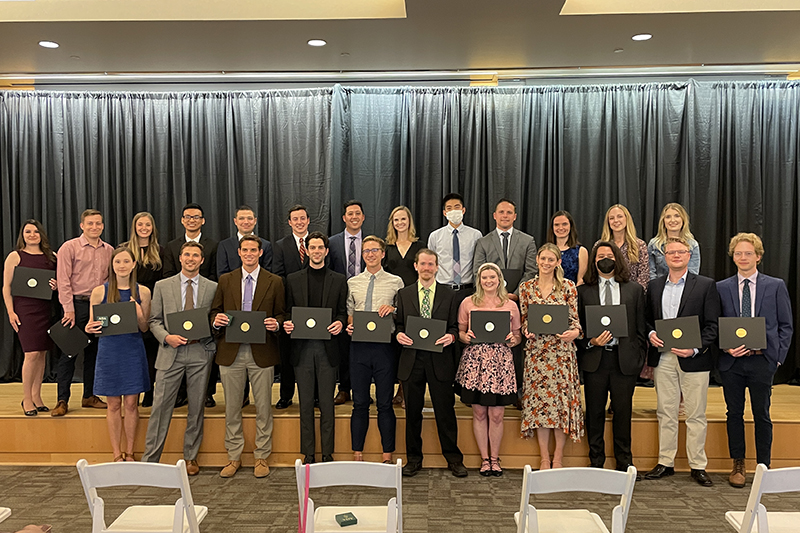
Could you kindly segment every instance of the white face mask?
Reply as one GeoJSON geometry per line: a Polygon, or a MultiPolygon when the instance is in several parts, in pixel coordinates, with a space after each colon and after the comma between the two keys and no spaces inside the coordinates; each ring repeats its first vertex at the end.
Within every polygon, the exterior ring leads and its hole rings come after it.
{"type": "Polygon", "coordinates": [[[453,210],[446,213],[446,217],[449,222],[456,226],[460,225],[463,219],[463,212],[460,210],[453,210]]]}

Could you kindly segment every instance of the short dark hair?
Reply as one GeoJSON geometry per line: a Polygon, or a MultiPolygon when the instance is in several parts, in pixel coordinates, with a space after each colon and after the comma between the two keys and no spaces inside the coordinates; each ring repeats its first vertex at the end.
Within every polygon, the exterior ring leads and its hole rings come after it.
{"type": "Polygon", "coordinates": [[[244,204],[238,206],[235,211],[235,216],[237,216],[240,211],[242,211],[246,210],[250,211],[255,215],[256,214],[254,209],[248,205],[244,204]]]}
{"type": "Polygon", "coordinates": [[[434,251],[428,248],[422,248],[416,253],[414,261],[415,264],[418,263],[420,255],[425,254],[434,256],[435,258],[436,265],[438,266],[438,262],[439,258],[437,253],[434,251]]]}
{"type": "Polygon", "coordinates": [[[456,193],[450,193],[445,196],[444,197],[442,201],[442,209],[444,209],[447,202],[451,200],[456,200],[460,201],[461,205],[464,206],[464,199],[460,194],[456,193]]]}
{"type": "Polygon", "coordinates": [[[364,214],[364,210],[363,205],[360,201],[353,199],[350,200],[344,203],[343,208],[343,213],[342,211],[343,216],[345,215],[348,208],[352,206],[357,206],[361,209],[362,213],[363,214],[364,214]]]}
{"type": "Polygon", "coordinates": [[[191,209],[195,209],[201,211],[201,216],[205,217],[204,216],[204,212],[203,207],[196,203],[188,203],[183,207],[182,211],[182,215],[185,214],[185,211],[191,209]]]}
{"type": "Polygon", "coordinates": [[[194,247],[199,249],[201,253],[201,256],[204,257],[204,246],[198,242],[194,241],[188,241],[183,244],[182,245],[180,249],[179,255],[183,255],[182,254],[185,248],[194,247]]]}
{"type": "Polygon", "coordinates": [[[85,219],[86,218],[90,216],[96,216],[98,215],[102,217],[102,213],[98,210],[90,208],[83,211],[81,215],[81,223],[83,223],[85,219]]]}
{"type": "Polygon", "coordinates": [[[329,240],[327,236],[320,232],[316,231],[308,234],[305,240],[306,247],[312,239],[317,239],[322,240],[325,248],[328,249],[329,247],[329,240]]]}
{"type": "MultiPolygon", "coordinates": [[[[506,198],[501,198],[496,202],[494,211],[495,210],[496,211],[498,206],[502,203],[508,203],[512,205],[514,209],[515,214],[517,210],[517,206],[516,204],[513,200],[506,198]]],[[[463,206],[463,201],[462,204],[463,206]]]]}
{"type": "Polygon", "coordinates": [[[241,248],[243,243],[247,241],[252,241],[257,243],[258,245],[258,249],[261,250],[262,248],[262,242],[261,238],[255,235],[251,234],[252,235],[246,235],[242,237],[239,241],[239,245],[238,246],[240,250],[241,248]]]}
{"type": "Polygon", "coordinates": [[[291,219],[291,213],[302,210],[306,213],[306,217],[308,218],[309,216],[308,209],[304,206],[300,204],[296,204],[289,208],[289,209],[287,213],[287,219],[291,219]]]}
{"type": "Polygon", "coordinates": [[[600,247],[608,247],[613,251],[615,263],[614,278],[618,283],[630,281],[630,275],[626,260],[620,249],[615,243],[608,241],[598,241],[593,247],[590,253],[589,258],[587,271],[584,277],[584,281],[586,285],[597,285],[599,282],[599,276],[596,261],[597,252],[600,247]]]}

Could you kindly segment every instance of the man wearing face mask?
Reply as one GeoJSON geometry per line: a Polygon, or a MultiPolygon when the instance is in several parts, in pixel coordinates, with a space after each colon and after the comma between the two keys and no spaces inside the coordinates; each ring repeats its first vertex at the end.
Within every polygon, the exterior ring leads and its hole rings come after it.
{"type": "Polygon", "coordinates": [[[463,217],[466,211],[463,197],[456,193],[450,193],[443,198],[442,203],[444,216],[448,221],[447,225],[432,232],[428,240],[428,248],[436,252],[439,258],[439,269],[436,277],[436,281],[449,287],[456,292],[456,301],[460,302],[474,292],[473,273],[473,258],[476,245],[482,234],[479,230],[466,226],[463,222],[463,217]]]}
{"type": "Polygon", "coordinates": [[[582,285],[578,286],[579,314],[583,331],[587,331],[586,307],[594,305],[626,305],[628,337],[614,338],[608,330],[590,339],[576,340],[579,367],[584,372],[584,391],[586,402],[585,423],[589,446],[590,466],[603,469],[605,462],[604,434],[607,402],[610,395],[613,418],[612,423],[616,469],[624,472],[633,462],[631,447],[631,428],[632,400],[637,378],[645,362],[646,346],[645,300],[643,288],[637,282],[632,282],[622,253],[614,243],[600,240],[592,249],[589,259],[589,266],[582,285]]]}

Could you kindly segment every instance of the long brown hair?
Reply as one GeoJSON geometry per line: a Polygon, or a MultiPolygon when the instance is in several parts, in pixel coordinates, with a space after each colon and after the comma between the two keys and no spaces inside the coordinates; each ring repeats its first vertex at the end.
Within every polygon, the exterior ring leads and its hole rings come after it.
{"type": "Polygon", "coordinates": [[[578,236],[574,220],[570,213],[564,210],[556,212],[551,218],[547,234],[547,242],[558,245],[557,239],[553,230],[553,225],[555,218],[561,216],[566,217],[570,225],[570,231],[566,241],[566,245],[568,248],[572,248],[579,244],[578,236]]]}
{"type": "Polygon", "coordinates": [[[116,303],[120,301],[119,296],[119,290],[116,275],[113,268],[114,258],[118,255],[124,253],[128,253],[134,264],[129,277],[130,288],[132,297],[138,301],[139,299],[139,294],[136,275],[136,258],[133,252],[127,246],[123,245],[114,250],[111,257],[109,266],[108,287],[106,298],[107,303],[116,303]]]}
{"type": "Polygon", "coordinates": [[[56,264],[56,254],[52,251],[49,240],[42,224],[38,221],[34,219],[28,219],[21,225],[16,245],[16,250],[21,251],[25,249],[26,245],[24,237],[24,230],[27,225],[31,225],[35,226],[40,236],[40,241],[39,245],[40,249],[43,253],[52,263],[56,264]]]}
{"type": "Polygon", "coordinates": [[[159,270],[162,266],[162,261],[160,255],[160,247],[158,243],[158,231],[153,216],[148,212],[140,212],[135,215],[131,225],[130,240],[124,244],[132,253],[137,263],[153,270],[159,270]],[[146,217],[150,220],[152,227],[152,232],[149,238],[148,245],[142,253],[138,240],[138,235],[136,232],[136,225],[139,220],[146,217]]]}

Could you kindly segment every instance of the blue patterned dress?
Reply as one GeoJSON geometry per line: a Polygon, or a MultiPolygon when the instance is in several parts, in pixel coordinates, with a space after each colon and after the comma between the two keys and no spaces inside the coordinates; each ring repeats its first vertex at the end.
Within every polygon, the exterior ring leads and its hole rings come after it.
{"type": "Polygon", "coordinates": [[[564,271],[564,277],[576,284],[579,283],[577,279],[579,271],[579,259],[580,249],[583,248],[579,243],[577,245],[566,250],[561,251],[562,257],[562,267],[564,271]]]}

